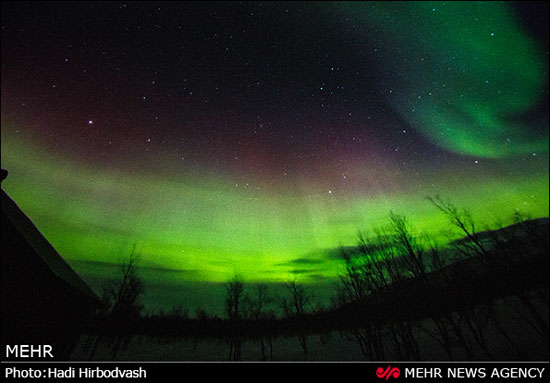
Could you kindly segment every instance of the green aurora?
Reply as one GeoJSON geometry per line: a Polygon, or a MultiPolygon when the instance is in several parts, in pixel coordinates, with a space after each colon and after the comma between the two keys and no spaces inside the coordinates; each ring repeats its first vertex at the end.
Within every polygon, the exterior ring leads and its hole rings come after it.
{"type": "MultiPolygon", "coordinates": [[[[247,282],[280,283],[295,278],[310,285],[333,283],[340,272],[339,247],[356,245],[359,230],[368,234],[389,223],[389,212],[405,215],[415,233],[428,236],[442,246],[460,235],[424,197],[438,195],[471,212],[479,229],[494,227],[497,221],[510,224],[515,211],[532,218],[549,216],[548,121],[548,54],[520,24],[510,3],[495,2],[337,2],[293,5],[330,24],[337,19],[349,26],[339,37],[354,48],[338,66],[327,59],[326,68],[308,70],[294,57],[276,83],[293,84],[303,99],[289,97],[288,104],[304,105],[304,112],[281,107],[287,103],[284,87],[265,92],[280,109],[268,107],[251,97],[238,100],[239,91],[228,91],[229,98],[259,112],[237,111],[231,117],[245,116],[257,124],[244,134],[240,122],[221,125],[231,104],[217,93],[200,95],[211,83],[193,80],[191,70],[179,75],[181,62],[157,61],[158,53],[147,62],[185,88],[179,104],[173,101],[178,91],[168,87],[166,98],[151,107],[143,89],[152,86],[151,78],[132,67],[122,80],[115,80],[132,55],[142,56],[141,48],[124,47],[123,61],[89,65],[87,48],[82,48],[84,63],[73,78],[80,79],[96,71],[96,78],[66,81],[68,90],[61,97],[62,81],[46,73],[45,80],[14,59],[25,48],[3,48],[1,161],[10,174],[1,185],[59,252],[87,280],[100,274],[93,264],[114,265],[126,261],[135,245],[142,267],[170,273],[144,273],[149,295],[152,285],[223,283],[237,273],[247,282]],[[350,106],[352,97],[342,96],[344,109],[326,95],[354,88],[350,79],[329,83],[328,75],[348,70],[368,79],[372,89],[357,89],[360,101],[350,106]],[[201,124],[218,98],[220,127],[207,131],[201,124]],[[179,114],[179,110],[192,104],[189,88],[208,101],[179,114]],[[309,72],[320,78],[311,92],[300,80],[309,72]],[[91,91],[104,77],[120,86],[91,91]],[[182,164],[183,154],[203,165],[199,170],[182,164]],[[332,126],[331,113],[356,121],[332,126]],[[223,147],[220,142],[236,150],[222,166],[223,147]],[[301,134],[319,140],[294,146],[301,134]],[[283,125],[277,118],[286,113],[293,124],[283,125]],[[309,125],[301,124],[303,115],[314,115],[309,125]],[[258,125],[261,115],[276,122],[258,125]],[[243,150],[242,137],[252,137],[243,150]],[[104,109],[112,113],[101,121],[104,109]],[[279,163],[268,156],[274,152],[279,163]]],[[[44,69],[72,74],[66,67],[79,59],[53,43],[60,62],[44,69]]],[[[263,44],[270,34],[257,33],[258,46],[277,46],[284,26],[301,29],[303,24],[281,23],[269,30],[277,41],[263,44]]],[[[306,44],[327,44],[336,51],[341,41],[325,32],[310,38],[304,25],[306,44]]],[[[97,55],[101,59],[120,50],[115,38],[112,49],[97,55]]],[[[264,82],[246,78],[246,90],[264,82]]],[[[231,49],[238,49],[238,37],[231,31],[231,49]]],[[[257,48],[258,59],[272,55],[257,48]]],[[[221,77],[233,67],[224,64],[221,77]]],[[[49,57],[52,48],[41,40],[49,57]]],[[[151,92],[160,100],[163,91],[151,92]]],[[[284,5],[270,4],[276,11],[284,5]]]]}
{"type": "Polygon", "coordinates": [[[223,282],[237,272],[250,282],[279,282],[287,280],[299,269],[310,268],[300,280],[304,282],[317,282],[320,277],[335,278],[337,273],[335,250],[340,246],[354,246],[359,230],[367,231],[387,225],[390,210],[405,215],[416,232],[429,234],[441,244],[447,242],[450,228],[445,218],[423,198],[438,194],[451,199],[458,206],[468,208],[479,224],[491,226],[498,220],[509,224],[515,211],[534,217],[546,216],[549,208],[547,158],[537,158],[535,174],[532,162],[511,160],[501,165],[506,172],[490,176],[476,169],[478,176],[454,170],[454,174],[434,175],[432,182],[409,191],[368,196],[348,196],[295,193],[259,194],[253,198],[247,193],[234,189],[232,181],[215,174],[199,179],[176,179],[144,174],[133,174],[78,167],[58,156],[30,149],[31,144],[19,145],[8,139],[2,139],[2,164],[13,173],[2,186],[28,214],[61,254],[68,259],[113,263],[125,261],[135,243],[144,265],[191,272],[181,277],[199,281],[223,282]]]}
{"type": "Polygon", "coordinates": [[[525,118],[540,105],[541,96],[547,88],[547,55],[518,23],[510,3],[496,2],[345,2],[333,4],[336,9],[359,23],[358,41],[374,34],[387,40],[377,50],[389,73],[383,76],[386,97],[400,115],[433,143],[456,153],[488,158],[496,158],[548,150],[548,119],[525,118]]]}

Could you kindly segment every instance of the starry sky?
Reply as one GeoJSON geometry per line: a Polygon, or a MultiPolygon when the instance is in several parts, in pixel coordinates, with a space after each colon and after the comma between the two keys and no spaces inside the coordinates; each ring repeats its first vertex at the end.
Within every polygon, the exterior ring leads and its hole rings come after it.
{"type": "Polygon", "coordinates": [[[442,242],[451,234],[444,218],[425,200],[425,196],[439,194],[470,211],[483,227],[500,220],[508,224],[515,211],[534,217],[548,216],[548,4],[544,2],[290,2],[128,3],[119,2],[51,3],[3,2],[1,28],[1,161],[10,174],[2,186],[86,281],[103,274],[106,267],[125,260],[135,245],[149,286],[155,286],[161,302],[163,284],[224,282],[236,272],[249,282],[281,282],[295,276],[303,283],[319,284],[331,282],[338,273],[338,247],[355,245],[358,230],[368,230],[387,224],[390,211],[406,215],[413,228],[442,242]]]}

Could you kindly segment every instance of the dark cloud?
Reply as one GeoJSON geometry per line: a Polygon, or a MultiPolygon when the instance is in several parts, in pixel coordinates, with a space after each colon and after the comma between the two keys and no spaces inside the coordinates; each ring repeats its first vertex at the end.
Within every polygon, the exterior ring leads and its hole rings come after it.
{"type": "Polygon", "coordinates": [[[325,260],[319,259],[308,258],[304,257],[305,258],[300,258],[294,259],[290,261],[282,263],[279,263],[275,266],[286,266],[305,265],[317,265],[321,264],[325,262],[325,260]]]}
{"type": "MultiPolygon", "coordinates": [[[[177,269],[154,265],[141,265],[137,264],[135,268],[139,271],[149,272],[151,271],[165,273],[176,273],[193,274],[197,274],[201,272],[199,270],[187,269],[177,269]]],[[[121,265],[118,263],[114,263],[98,261],[88,260],[70,260],[70,263],[74,265],[80,265],[88,267],[92,267],[98,269],[119,269],[121,265]]]]}

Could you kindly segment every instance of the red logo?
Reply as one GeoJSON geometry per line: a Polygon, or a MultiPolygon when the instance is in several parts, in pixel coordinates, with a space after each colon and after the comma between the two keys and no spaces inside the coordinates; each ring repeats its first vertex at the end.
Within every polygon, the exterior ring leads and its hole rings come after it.
{"type": "Polygon", "coordinates": [[[391,368],[390,364],[385,370],[381,367],[380,367],[376,370],[376,374],[378,378],[385,378],[387,381],[390,377],[397,378],[400,376],[400,372],[399,368],[395,367],[391,368]]]}

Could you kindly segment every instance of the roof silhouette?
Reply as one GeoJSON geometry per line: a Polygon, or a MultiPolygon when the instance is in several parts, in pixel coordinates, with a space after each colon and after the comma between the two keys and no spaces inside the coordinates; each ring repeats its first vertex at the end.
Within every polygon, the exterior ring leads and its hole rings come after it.
{"type": "Polygon", "coordinates": [[[54,274],[66,283],[95,301],[99,301],[98,297],[90,288],[66,262],[32,222],[9,196],[3,189],[2,192],[2,210],[17,229],[54,274]]]}

